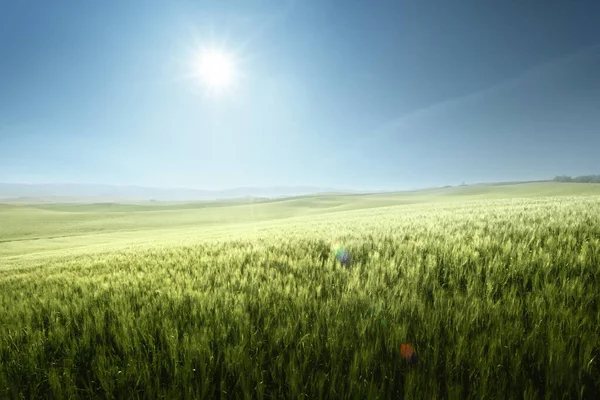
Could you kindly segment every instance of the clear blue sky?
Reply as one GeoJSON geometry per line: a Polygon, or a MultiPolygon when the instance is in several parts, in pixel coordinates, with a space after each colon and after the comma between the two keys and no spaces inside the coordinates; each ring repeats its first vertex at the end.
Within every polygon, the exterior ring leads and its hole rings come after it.
{"type": "Polygon", "coordinates": [[[47,183],[69,182],[216,189],[243,186],[303,185],[361,189],[404,189],[470,182],[542,179],[560,175],[600,174],[600,1],[360,1],[356,0],[130,1],[80,1],[4,1],[0,3],[0,182],[47,183]],[[207,96],[197,81],[189,78],[190,63],[197,49],[212,42],[237,56],[241,77],[230,95],[207,96]]]}

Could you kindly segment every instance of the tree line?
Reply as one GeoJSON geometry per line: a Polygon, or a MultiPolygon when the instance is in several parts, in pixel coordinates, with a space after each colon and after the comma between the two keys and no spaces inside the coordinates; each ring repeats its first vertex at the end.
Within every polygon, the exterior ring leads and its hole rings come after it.
{"type": "Polygon", "coordinates": [[[588,183],[600,183],[600,175],[587,175],[583,176],[572,177],[568,176],[556,176],[553,180],[557,182],[565,182],[588,183]]]}

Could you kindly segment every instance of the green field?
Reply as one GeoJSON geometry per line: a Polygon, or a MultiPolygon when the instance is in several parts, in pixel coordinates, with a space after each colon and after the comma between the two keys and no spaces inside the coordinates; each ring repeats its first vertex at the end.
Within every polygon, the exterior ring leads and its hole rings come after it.
{"type": "Polygon", "coordinates": [[[266,202],[239,204],[114,205],[110,204],[0,205],[0,398],[368,398],[537,399],[541,398],[600,399],[600,184],[547,183],[482,185],[390,194],[309,196],[266,202]],[[353,254],[349,269],[337,263],[330,245],[339,241],[353,254]],[[411,343],[418,356],[417,364],[408,364],[400,355],[400,344],[411,343]]]}

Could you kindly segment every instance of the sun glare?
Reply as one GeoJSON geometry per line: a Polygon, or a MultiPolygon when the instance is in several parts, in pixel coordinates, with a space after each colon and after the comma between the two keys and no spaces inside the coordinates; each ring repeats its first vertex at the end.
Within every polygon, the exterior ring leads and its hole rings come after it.
{"type": "Polygon", "coordinates": [[[212,92],[221,92],[230,89],[234,83],[236,76],[236,69],[235,60],[233,56],[222,50],[216,49],[208,49],[201,52],[198,56],[196,67],[196,75],[207,88],[212,92]]]}

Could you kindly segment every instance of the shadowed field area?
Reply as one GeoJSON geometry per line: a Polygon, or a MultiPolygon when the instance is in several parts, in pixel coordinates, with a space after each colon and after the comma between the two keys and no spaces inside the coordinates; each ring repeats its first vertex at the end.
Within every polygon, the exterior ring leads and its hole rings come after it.
{"type": "Polygon", "coordinates": [[[314,196],[244,204],[110,205],[40,205],[0,206],[0,398],[27,398],[239,398],[575,398],[600,398],[600,313],[597,306],[600,287],[600,184],[534,183],[516,185],[484,185],[390,194],[314,196]],[[349,269],[338,264],[330,246],[337,241],[353,254],[349,269]],[[417,364],[409,364],[399,355],[402,343],[411,343],[418,356],[417,364]]]}

